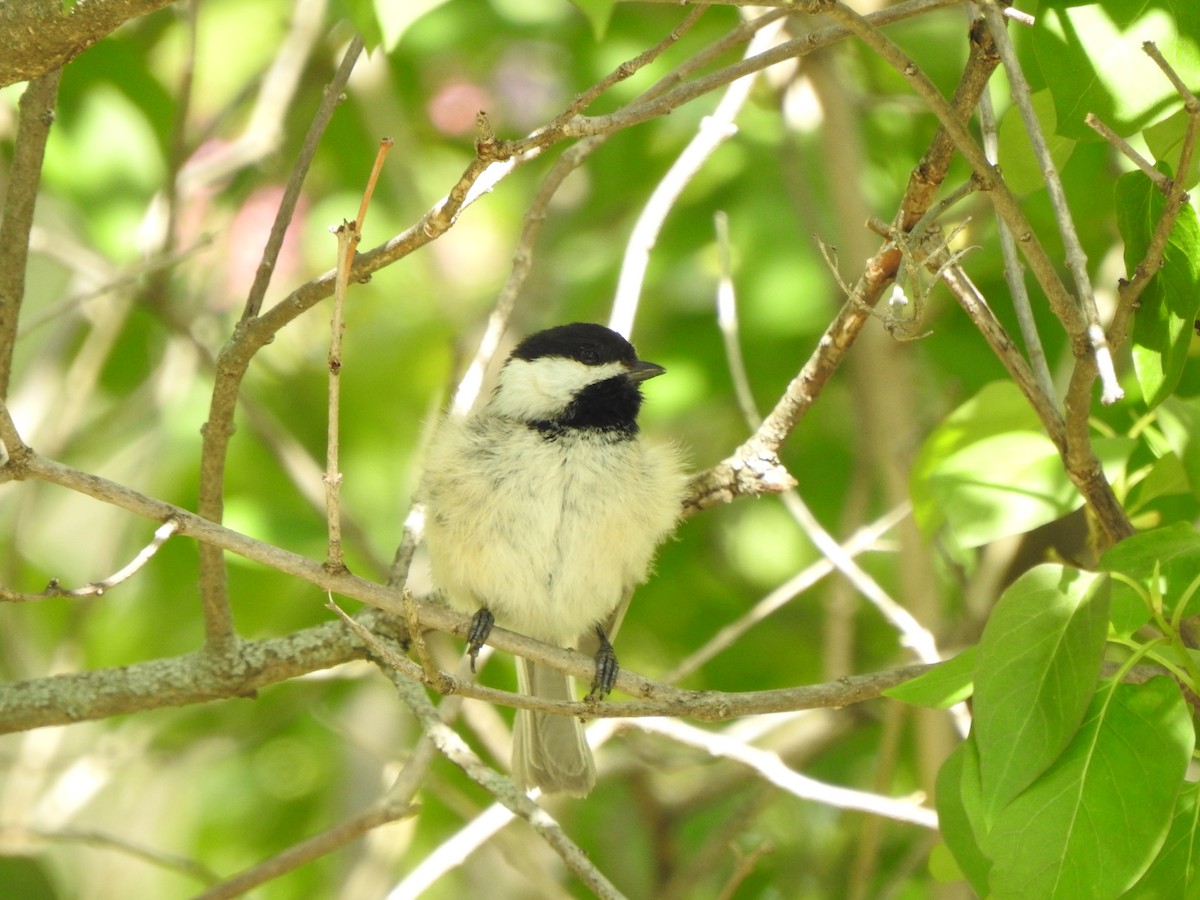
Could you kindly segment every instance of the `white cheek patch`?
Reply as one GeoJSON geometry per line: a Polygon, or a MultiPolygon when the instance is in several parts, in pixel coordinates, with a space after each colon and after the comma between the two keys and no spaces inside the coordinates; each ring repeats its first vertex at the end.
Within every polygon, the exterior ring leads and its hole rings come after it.
{"type": "Polygon", "coordinates": [[[513,358],[507,362],[499,375],[499,387],[489,405],[491,411],[497,414],[529,421],[551,419],[562,413],[578,393],[590,384],[626,373],[626,366],[616,361],[597,366],[586,366],[574,360],[556,357],[546,357],[531,361],[513,358]]]}

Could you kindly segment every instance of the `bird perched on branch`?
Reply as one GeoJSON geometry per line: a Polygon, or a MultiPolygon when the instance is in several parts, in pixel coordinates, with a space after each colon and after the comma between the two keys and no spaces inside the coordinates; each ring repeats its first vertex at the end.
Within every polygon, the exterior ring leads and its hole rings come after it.
{"type": "MultiPolygon", "coordinates": [[[[629,341],[602,325],[575,323],[537,332],[518,344],[502,368],[494,394],[481,409],[465,417],[448,417],[436,432],[420,494],[426,505],[426,535],[434,582],[454,608],[474,614],[468,641],[472,662],[494,624],[557,646],[576,646],[597,659],[596,677],[589,696],[601,698],[611,690],[619,670],[611,644],[635,587],[645,579],[656,549],[678,521],[686,482],[679,454],[673,447],[646,441],[637,428],[643,382],[664,373],[663,367],[639,359],[629,341]]],[[[595,784],[595,766],[578,718],[519,709],[515,723],[512,771],[520,787],[585,796],[595,784]]],[[[575,700],[572,679],[557,670],[521,659],[518,672],[521,691],[553,700],[575,700]]]]}

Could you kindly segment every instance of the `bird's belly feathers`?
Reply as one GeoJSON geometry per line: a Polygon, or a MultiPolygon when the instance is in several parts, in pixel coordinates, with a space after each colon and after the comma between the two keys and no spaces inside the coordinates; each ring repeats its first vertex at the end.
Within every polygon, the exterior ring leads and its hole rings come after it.
{"type": "Polygon", "coordinates": [[[615,440],[596,434],[576,434],[547,439],[532,429],[487,429],[465,423],[447,426],[462,453],[446,454],[458,463],[431,470],[426,476],[427,534],[434,579],[454,606],[467,613],[487,605],[501,626],[559,645],[572,644],[589,623],[600,623],[618,606],[627,591],[644,578],[655,548],[676,521],[683,482],[673,451],[635,439],[615,440]]]}

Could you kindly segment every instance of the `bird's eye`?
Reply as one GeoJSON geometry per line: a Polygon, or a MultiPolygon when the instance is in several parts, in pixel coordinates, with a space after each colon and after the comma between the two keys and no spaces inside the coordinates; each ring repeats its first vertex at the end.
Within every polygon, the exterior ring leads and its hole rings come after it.
{"type": "Polygon", "coordinates": [[[579,358],[585,365],[595,365],[599,363],[599,354],[595,349],[585,348],[581,350],[579,358]]]}

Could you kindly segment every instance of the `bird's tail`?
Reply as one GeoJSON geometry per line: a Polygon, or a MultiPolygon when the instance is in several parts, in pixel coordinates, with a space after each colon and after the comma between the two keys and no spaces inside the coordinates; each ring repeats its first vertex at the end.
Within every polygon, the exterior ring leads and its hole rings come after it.
{"type": "MultiPolygon", "coordinates": [[[[589,793],[595,784],[596,775],[593,758],[585,739],[580,721],[576,717],[523,710],[519,710],[515,721],[512,766],[514,780],[523,788],[540,787],[545,793],[562,792],[581,797],[589,793]]],[[[557,670],[520,659],[518,667],[519,685],[524,693],[545,699],[575,700],[572,679],[557,670]]]]}

